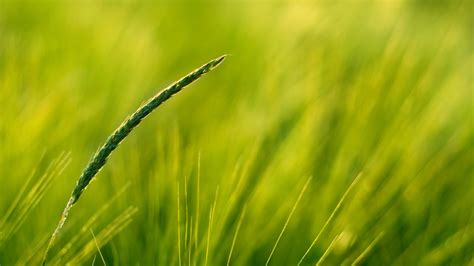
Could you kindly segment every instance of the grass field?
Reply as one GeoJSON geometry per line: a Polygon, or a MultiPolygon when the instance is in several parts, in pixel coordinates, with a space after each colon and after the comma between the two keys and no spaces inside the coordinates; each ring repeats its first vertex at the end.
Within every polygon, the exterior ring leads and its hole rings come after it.
{"type": "Polygon", "coordinates": [[[5,1],[0,1],[0,265],[40,265],[48,243],[79,176],[97,150],[120,123],[150,97],[199,66],[223,54],[230,54],[223,63],[152,112],[120,145],[71,210],[68,219],[49,252],[47,265],[227,265],[474,265],[474,148],[473,41],[472,5],[470,1],[349,0],[331,1],[169,1],[158,2],[106,1],[5,1]]]}

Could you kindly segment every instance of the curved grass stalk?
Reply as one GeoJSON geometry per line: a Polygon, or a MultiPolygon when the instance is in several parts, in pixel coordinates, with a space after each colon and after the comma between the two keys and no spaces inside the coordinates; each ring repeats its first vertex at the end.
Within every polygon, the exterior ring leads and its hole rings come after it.
{"type": "Polygon", "coordinates": [[[49,250],[58,234],[61,230],[68,216],[69,212],[72,207],[78,200],[91,181],[106,163],[109,156],[123,140],[143,119],[164,102],[180,91],[185,87],[201,77],[204,74],[210,71],[219,65],[223,61],[226,56],[224,55],[209,62],[182,78],[169,86],[150,99],[122,123],[108,138],[101,148],[95,154],[82,173],[74,188],[55,230],[52,235],[47,247],[43,258],[42,265],[46,264],[47,257],[49,250]]]}

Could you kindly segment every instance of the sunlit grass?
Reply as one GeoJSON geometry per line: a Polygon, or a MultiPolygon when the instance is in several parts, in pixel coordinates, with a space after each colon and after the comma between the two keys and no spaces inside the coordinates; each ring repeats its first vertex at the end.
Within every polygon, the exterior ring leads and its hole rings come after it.
{"type": "Polygon", "coordinates": [[[193,67],[220,53],[232,54],[230,61],[186,91],[185,97],[176,97],[127,137],[95,179],[74,209],[48,256],[51,266],[69,263],[119,265],[296,265],[388,265],[468,265],[473,263],[474,230],[472,209],[474,153],[471,20],[469,1],[432,2],[401,1],[343,1],[331,3],[289,2],[155,3],[2,3],[0,11],[0,184],[0,265],[41,263],[45,248],[79,174],[110,133],[137,107],[138,101],[154,94],[193,67]]]}

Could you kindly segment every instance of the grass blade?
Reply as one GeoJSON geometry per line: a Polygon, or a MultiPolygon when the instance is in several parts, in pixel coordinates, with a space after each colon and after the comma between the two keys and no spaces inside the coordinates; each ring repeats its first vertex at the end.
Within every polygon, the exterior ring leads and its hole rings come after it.
{"type": "Polygon", "coordinates": [[[335,216],[335,215],[342,205],[342,204],[349,193],[355,185],[360,178],[361,174],[363,173],[359,173],[344,193],[330,215],[321,229],[300,260],[297,265],[301,265],[301,264],[310,251],[327,227],[331,222],[335,216]]]}
{"type": "Polygon", "coordinates": [[[335,236],[335,237],[331,242],[323,254],[316,263],[315,266],[320,266],[325,260],[328,256],[332,250],[333,246],[334,246],[335,242],[339,241],[339,238],[340,240],[342,234],[339,234],[335,236]]]}
{"type": "MultiPolygon", "coordinates": [[[[92,229],[90,229],[90,231],[93,237],[94,243],[95,243],[99,254],[101,258],[104,265],[105,266],[107,265],[101,251],[96,239],[95,235],[94,234],[92,229]]],[[[95,261],[95,256],[94,259],[95,261]]]]}
{"type": "Polygon", "coordinates": [[[384,235],[384,232],[382,232],[377,235],[377,236],[364,250],[355,260],[351,265],[353,266],[360,265],[364,259],[370,252],[373,248],[380,240],[384,235]]]}
{"type": "Polygon", "coordinates": [[[275,243],[267,260],[265,265],[268,265],[280,240],[288,225],[303,195],[312,178],[311,176],[306,182],[303,187],[298,196],[296,201],[291,210],[289,215],[286,220],[284,225],[275,243]]]}
{"type": "Polygon", "coordinates": [[[227,266],[231,265],[230,264],[231,259],[234,248],[237,238],[241,225],[244,215],[245,217],[246,205],[244,205],[242,212],[238,221],[238,222],[233,238],[232,243],[229,254],[227,262],[227,266]]]}

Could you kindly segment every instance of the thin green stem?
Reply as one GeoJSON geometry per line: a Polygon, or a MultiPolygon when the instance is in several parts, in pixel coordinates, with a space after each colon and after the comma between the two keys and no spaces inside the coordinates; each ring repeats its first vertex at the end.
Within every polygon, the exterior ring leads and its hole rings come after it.
{"type": "Polygon", "coordinates": [[[164,102],[180,91],[185,87],[198,79],[204,74],[210,71],[219,65],[223,61],[226,56],[224,55],[209,62],[177,81],[166,88],[150,99],[125,120],[108,138],[101,148],[95,154],[83,171],[73,190],[70,198],[63,212],[60,220],[50,239],[43,258],[42,265],[46,265],[47,255],[55,239],[61,230],[73,205],[77,202],[84,190],[95,176],[102,168],[106,163],[109,156],[117,147],[142,120],[164,102]]]}
{"type": "Polygon", "coordinates": [[[300,260],[297,265],[300,266],[303,261],[322,234],[326,229],[328,226],[332,221],[338,211],[341,207],[345,199],[357,182],[362,174],[363,173],[359,173],[346,190],[335,207],[323,226],[306,251],[300,260]]]}

